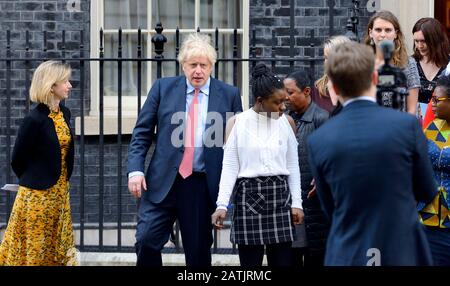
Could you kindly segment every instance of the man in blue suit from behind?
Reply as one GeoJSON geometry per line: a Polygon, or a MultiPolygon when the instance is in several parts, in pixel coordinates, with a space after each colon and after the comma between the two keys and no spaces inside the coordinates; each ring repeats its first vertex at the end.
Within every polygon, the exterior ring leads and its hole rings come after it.
{"type": "Polygon", "coordinates": [[[428,244],[416,210],[416,201],[431,201],[436,191],[432,170],[427,153],[426,140],[415,117],[393,109],[378,106],[375,99],[378,76],[374,68],[374,53],[368,46],[353,42],[340,45],[330,52],[325,68],[335,91],[343,102],[343,109],[340,114],[325,123],[308,138],[309,157],[320,201],[323,209],[332,222],[326,248],[325,265],[379,265],[383,266],[398,265],[428,265],[432,263],[428,244]]]}
{"type": "Polygon", "coordinates": [[[150,91],[136,123],[129,148],[128,159],[128,187],[131,194],[141,198],[138,214],[138,221],[136,233],[137,266],[162,266],[161,251],[168,239],[174,222],[178,218],[187,266],[211,266],[212,227],[210,218],[215,208],[222,165],[223,152],[222,147],[226,117],[243,110],[239,90],[210,76],[217,57],[216,50],[211,46],[209,36],[198,33],[188,35],[181,48],[178,58],[185,76],[163,78],[156,81],[150,91]],[[156,146],[145,175],[144,170],[145,159],[152,142],[152,136],[156,126],[156,146]]]}

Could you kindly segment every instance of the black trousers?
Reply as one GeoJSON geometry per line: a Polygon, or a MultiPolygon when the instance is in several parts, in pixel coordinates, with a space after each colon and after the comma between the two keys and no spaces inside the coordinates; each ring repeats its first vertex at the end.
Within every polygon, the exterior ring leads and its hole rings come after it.
{"type": "Polygon", "coordinates": [[[241,266],[248,267],[255,267],[262,266],[263,259],[264,253],[264,248],[266,248],[267,262],[269,267],[290,267],[292,264],[292,253],[291,242],[287,242],[283,243],[262,245],[247,245],[239,244],[238,249],[239,257],[241,266]]]}
{"type": "Polygon", "coordinates": [[[292,248],[293,255],[292,256],[292,266],[295,267],[301,267],[305,266],[305,257],[307,253],[307,248],[305,247],[301,247],[303,248],[292,248]]]}
{"type": "Polygon", "coordinates": [[[307,247],[303,248],[292,248],[293,254],[293,259],[292,266],[297,267],[317,267],[324,266],[324,251],[312,251],[307,247]]]}
{"type": "Polygon", "coordinates": [[[212,232],[211,217],[214,210],[214,205],[211,200],[207,186],[206,177],[205,173],[194,173],[185,179],[180,176],[177,177],[167,197],[160,203],[156,204],[142,198],[139,210],[139,218],[136,233],[136,240],[137,266],[162,266],[162,262],[161,251],[168,240],[174,224],[175,220],[178,219],[187,266],[211,266],[211,246],[213,242],[212,232]]]}

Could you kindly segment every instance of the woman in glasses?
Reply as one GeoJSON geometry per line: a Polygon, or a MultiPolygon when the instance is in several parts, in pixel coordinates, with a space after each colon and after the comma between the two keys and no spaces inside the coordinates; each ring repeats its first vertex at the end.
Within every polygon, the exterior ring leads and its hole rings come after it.
{"type": "Polygon", "coordinates": [[[438,79],[436,87],[431,98],[432,104],[432,110],[435,114],[435,118],[428,126],[425,130],[425,134],[428,140],[428,153],[433,166],[436,180],[438,184],[438,193],[430,204],[419,203],[418,208],[422,223],[426,226],[426,232],[435,266],[450,266],[450,213],[449,209],[450,205],[450,142],[449,138],[450,132],[450,76],[444,76],[438,79]]]}

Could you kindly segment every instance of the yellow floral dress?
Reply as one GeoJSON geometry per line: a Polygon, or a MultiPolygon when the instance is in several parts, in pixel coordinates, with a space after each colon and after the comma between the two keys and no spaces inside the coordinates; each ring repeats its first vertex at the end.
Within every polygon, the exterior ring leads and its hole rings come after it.
{"type": "Polygon", "coordinates": [[[52,112],[47,116],[53,120],[61,149],[61,174],[55,186],[45,190],[35,190],[20,186],[14,204],[2,244],[0,246],[0,265],[41,266],[49,266],[78,265],[77,254],[75,246],[69,199],[69,183],[67,179],[67,168],[65,158],[69,150],[71,138],[69,129],[61,112],[52,112]]]}

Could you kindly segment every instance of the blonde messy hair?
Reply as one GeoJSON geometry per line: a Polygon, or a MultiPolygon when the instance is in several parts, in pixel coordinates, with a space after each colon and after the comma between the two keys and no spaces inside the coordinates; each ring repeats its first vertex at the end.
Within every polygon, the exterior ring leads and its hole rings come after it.
{"type": "Polygon", "coordinates": [[[38,66],[34,72],[30,88],[30,100],[36,103],[42,103],[46,105],[50,105],[53,99],[53,95],[52,90],[53,85],[64,82],[68,80],[71,74],[71,69],[69,65],[65,64],[60,61],[56,61],[50,60],[42,63],[38,66]]]}
{"type": "Polygon", "coordinates": [[[198,33],[192,33],[187,36],[185,41],[183,42],[178,56],[178,60],[181,65],[188,59],[195,56],[206,56],[212,65],[214,65],[217,59],[217,54],[214,48],[211,43],[209,35],[198,33]]]}
{"type": "MultiPolygon", "coordinates": [[[[340,44],[352,41],[347,37],[342,35],[338,35],[332,37],[328,39],[324,42],[324,50],[327,49],[330,51],[335,47],[340,44]]],[[[315,87],[316,87],[318,91],[320,96],[322,97],[326,96],[327,90],[328,76],[324,73],[322,77],[318,79],[315,83],[315,87]]]]}

